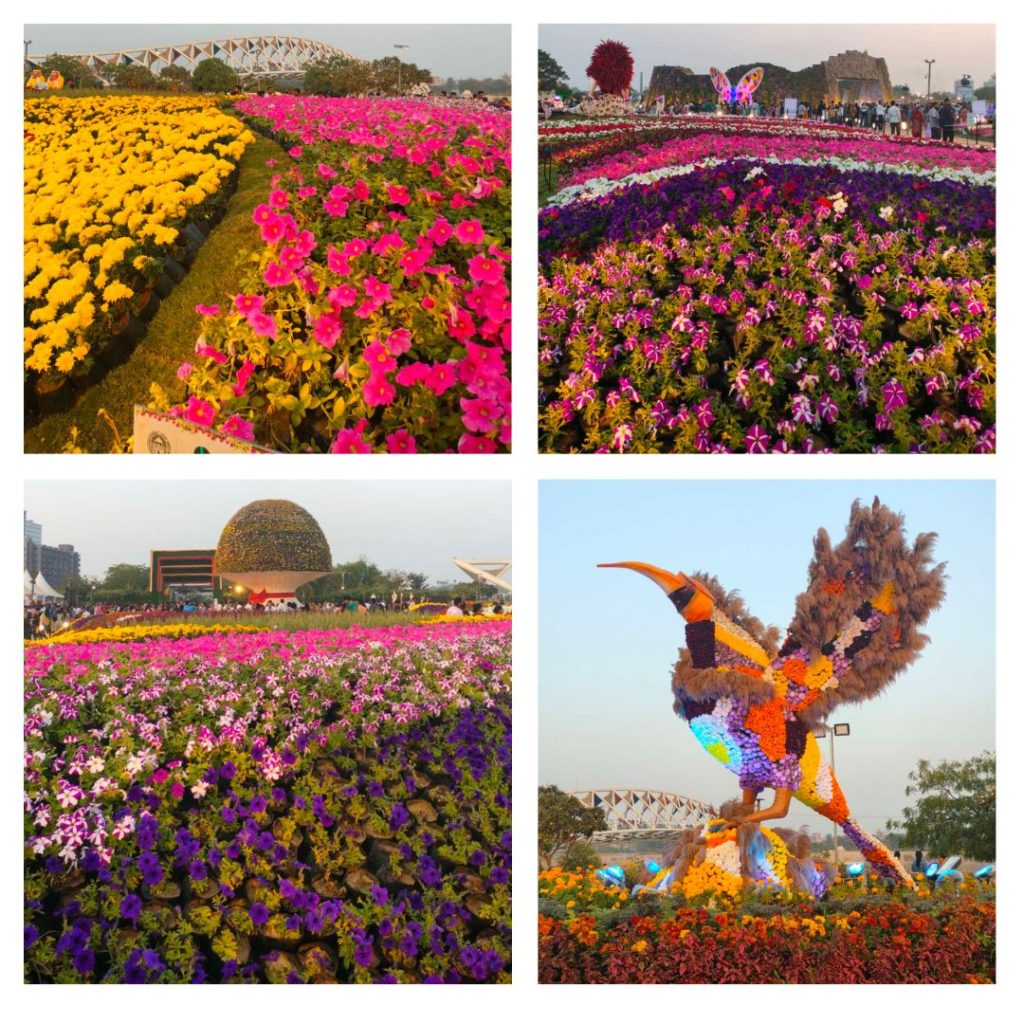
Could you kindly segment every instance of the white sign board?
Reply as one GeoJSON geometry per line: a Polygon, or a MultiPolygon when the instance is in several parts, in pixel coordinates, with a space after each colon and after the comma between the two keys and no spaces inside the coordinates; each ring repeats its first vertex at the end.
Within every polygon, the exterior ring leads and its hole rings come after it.
{"type": "Polygon", "coordinates": [[[133,454],[218,454],[271,453],[270,450],[235,438],[222,432],[136,404],[134,409],[133,454]]]}
{"type": "Polygon", "coordinates": [[[798,98],[786,97],[784,101],[784,115],[787,117],[796,117],[798,113],[798,98]]]}
{"type": "Polygon", "coordinates": [[[984,116],[987,114],[988,102],[985,100],[980,100],[974,99],[971,104],[971,112],[977,116],[984,116]]]}

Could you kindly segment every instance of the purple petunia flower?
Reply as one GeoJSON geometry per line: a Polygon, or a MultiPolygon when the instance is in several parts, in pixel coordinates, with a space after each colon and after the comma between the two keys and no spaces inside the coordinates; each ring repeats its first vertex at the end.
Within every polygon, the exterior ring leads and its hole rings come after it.
{"type": "Polygon", "coordinates": [[[269,919],[270,914],[268,909],[264,903],[257,901],[252,904],[249,909],[249,915],[254,924],[259,927],[265,924],[269,919]]]}

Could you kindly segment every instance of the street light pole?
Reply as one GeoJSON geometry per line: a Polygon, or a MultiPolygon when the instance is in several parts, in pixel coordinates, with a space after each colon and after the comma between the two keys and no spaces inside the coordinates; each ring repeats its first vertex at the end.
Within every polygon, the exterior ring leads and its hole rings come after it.
{"type": "MultiPolygon", "coordinates": [[[[834,842],[834,861],[836,873],[839,874],[838,824],[833,822],[834,842]]],[[[829,726],[830,750],[830,758],[833,780],[835,780],[834,730],[833,727],[829,726]]]]}
{"type": "Polygon", "coordinates": [[[398,93],[401,94],[401,51],[405,49],[409,48],[408,44],[393,44],[393,48],[399,51],[398,56],[398,93]]]}
{"type": "Polygon", "coordinates": [[[927,72],[927,93],[926,102],[930,101],[931,85],[931,75],[932,65],[935,61],[935,59],[924,59],[928,67],[927,72]]]}
{"type": "Polygon", "coordinates": [[[27,73],[28,67],[28,62],[27,57],[28,49],[32,42],[31,40],[24,40],[24,69],[27,73]]]}

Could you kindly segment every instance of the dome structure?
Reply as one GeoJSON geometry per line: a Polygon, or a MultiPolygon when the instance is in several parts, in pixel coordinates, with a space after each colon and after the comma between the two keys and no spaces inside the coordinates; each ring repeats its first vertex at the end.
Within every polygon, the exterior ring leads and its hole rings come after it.
{"type": "Polygon", "coordinates": [[[296,503],[279,498],[251,502],[236,512],[222,530],[214,557],[214,573],[250,590],[250,602],[256,604],[294,601],[297,588],[328,573],[332,566],[330,549],[322,530],[312,515],[296,503]]]}

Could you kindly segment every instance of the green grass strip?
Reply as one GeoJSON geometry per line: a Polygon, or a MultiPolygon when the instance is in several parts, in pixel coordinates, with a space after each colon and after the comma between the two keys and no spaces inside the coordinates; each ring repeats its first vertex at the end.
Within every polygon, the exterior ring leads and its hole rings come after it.
{"type": "Polygon", "coordinates": [[[274,168],[266,166],[266,160],[285,156],[279,145],[258,134],[240,159],[238,186],[230,199],[224,216],[200,250],[190,270],[159,307],[144,336],[127,362],[113,369],[98,383],[87,390],[70,410],[47,417],[25,433],[25,451],[33,453],[71,450],[98,453],[117,451],[116,438],[126,441],[133,432],[133,405],[151,403],[150,386],[154,382],[162,386],[175,401],[184,397],[184,388],[175,375],[180,364],[192,356],[201,318],[193,311],[197,303],[223,303],[227,296],[237,293],[242,274],[253,253],[262,248],[257,227],[252,220],[252,209],[266,198],[274,168]],[[99,411],[104,409],[113,422],[117,435],[99,411]]]}

